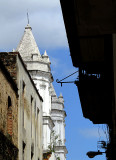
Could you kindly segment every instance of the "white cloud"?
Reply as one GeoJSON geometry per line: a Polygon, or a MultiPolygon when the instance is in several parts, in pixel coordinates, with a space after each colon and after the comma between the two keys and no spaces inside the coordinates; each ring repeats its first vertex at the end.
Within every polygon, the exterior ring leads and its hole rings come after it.
{"type": "Polygon", "coordinates": [[[26,15],[27,9],[29,10],[30,24],[32,26],[34,35],[37,43],[42,48],[46,48],[44,49],[50,48],[67,47],[67,42],[64,25],[61,11],[60,6],[59,0],[13,0],[7,1],[9,0],[3,0],[5,1],[0,1],[0,29],[0,48],[3,49],[9,49],[16,48],[16,47],[20,40],[24,30],[25,25],[27,24],[27,20],[26,15]]]}

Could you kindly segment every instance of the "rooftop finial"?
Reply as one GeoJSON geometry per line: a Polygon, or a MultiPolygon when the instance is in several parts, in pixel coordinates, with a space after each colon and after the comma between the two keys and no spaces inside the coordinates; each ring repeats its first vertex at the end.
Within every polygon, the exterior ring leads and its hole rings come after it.
{"type": "Polygon", "coordinates": [[[27,11],[27,19],[29,25],[29,18],[28,9],[27,11]]]}

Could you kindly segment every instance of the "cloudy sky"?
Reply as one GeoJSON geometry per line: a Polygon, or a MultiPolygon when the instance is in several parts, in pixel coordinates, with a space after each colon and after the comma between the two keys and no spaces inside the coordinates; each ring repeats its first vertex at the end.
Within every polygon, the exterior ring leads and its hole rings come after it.
{"type": "MultiPolygon", "coordinates": [[[[13,47],[15,50],[23,34],[25,26],[27,25],[27,9],[29,13],[29,19],[32,30],[33,33],[41,53],[43,53],[46,49],[52,63],[51,65],[52,73],[54,77],[54,86],[56,90],[57,95],[59,95],[61,91],[65,100],[65,109],[67,113],[66,124],[66,143],[68,151],[67,160],[88,160],[90,159],[86,156],[86,152],[93,150],[97,151],[97,141],[102,140],[107,140],[106,130],[106,126],[102,125],[98,126],[99,125],[94,125],[88,120],[82,117],[83,116],[79,99],[77,87],[73,84],[66,84],[62,87],[56,83],[56,78],[61,79],[77,70],[77,69],[73,67],[68,46],[63,19],[62,16],[59,0],[1,0],[0,3],[0,51],[12,51],[13,47]]],[[[105,159],[104,156],[99,156],[93,159],[96,160],[101,160],[105,159]]],[[[74,80],[79,75],[75,75],[68,80],[74,80]]]]}
{"type": "Polygon", "coordinates": [[[29,19],[30,23],[33,28],[33,32],[36,40],[40,47],[48,49],[49,48],[67,47],[67,41],[64,27],[60,9],[60,5],[59,0],[19,0],[13,0],[7,1],[9,0],[5,0],[0,2],[0,22],[1,20],[0,33],[1,36],[0,41],[1,47],[6,48],[6,44],[10,49],[12,45],[12,47],[16,47],[17,44],[23,32],[24,28],[24,27],[27,23],[27,9],[29,13],[29,19]],[[9,41],[10,38],[10,43],[9,41]]]}

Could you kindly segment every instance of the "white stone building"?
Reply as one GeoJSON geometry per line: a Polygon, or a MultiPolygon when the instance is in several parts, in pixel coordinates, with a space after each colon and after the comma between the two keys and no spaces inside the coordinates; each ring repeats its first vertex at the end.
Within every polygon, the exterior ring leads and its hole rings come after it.
{"type": "Polygon", "coordinates": [[[42,55],[41,55],[36,43],[34,37],[32,33],[32,29],[29,24],[25,27],[25,30],[22,38],[16,50],[17,51],[20,53],[23,60],[26,65],[29,72],[39,92],[43,99],[43,153],[48,153],[50,150],[50,146],[52,142],[51,137],[51,133],[52,133],[54,129],[56,133],[54,133],[60,135],[58,136],[61,140],[62,141],[62,145],[60,144],[62,147],[57,148],[60,145],[57,145],[56,149],[55,153],[52,154],[51,159],[55,159],[59,156],[61,160],[65,160],[66,151],[65,142],[65,125],[64,121],[65,115],[63,102],[63,98],[61,96],[57,99],[58,103],[57,102],[56,101],[54,105],[54,98],[53,91],[54,89],[52,85],[53,79],[51,72],[50,65],[51,64],[48,56],[46,50],[45,53],[42,55]],[[55,115],[54,110],[56,106],[57,106],[57,109],[55,111],[59,116],[57,122],[62,121],[62,122],[58,124],[60,125],[56,124],[55,115]],[[61,155],[60,156],[60,152],[62,154],[63,152],[64,156],[64,157],[61,155]],[[58,129],[57,131],[58,125],[60,128],[60,132],[58,129]],[[56,152],[57,150],[57,154],[56,156],[56,152]],[[64,148],[65,146],[65,150],[64,148]]]}

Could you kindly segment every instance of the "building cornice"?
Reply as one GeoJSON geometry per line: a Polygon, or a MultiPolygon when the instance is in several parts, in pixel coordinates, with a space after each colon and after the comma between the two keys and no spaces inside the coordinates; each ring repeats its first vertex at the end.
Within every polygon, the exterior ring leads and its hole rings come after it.
{"type": "Polygon", "coordinates": [[[52,130],[52,129],[55,125],[51,117],[49,116],[43,116],[43,125],[49,125],[50,129],[52,130]]]}
{"type": "MultiPolygon", "coordinates": [[[[46,71],[41,71],[41,70],[28,70],[29,72],[33,72],[34,73],[35,72],[36,75],[38,74],[39,76],[43,76],[44,75],[44,76],[49,76],[51,80],[51,82],[53,82],[53,77],[50,71],[49,72],[46,72],[46,71]]],[[[37,78],[34,78],[34,80],[38,80],[37,78]]],[[[32,76],[34,76],[32,75],[32,76]]],[[[40,80],[40,79],[39,80],[40,80]]]]}
{"type": "Polygon", "coordinates": [[[50,63],[45,61],[41,58],[42,59],[36,60],[29,60],[24,62],[27,63],[38,63],[45,64],[49,66],[50,66],[50,63]]]}
{"type": "Polygon", "coordinates": [[[66,116],[64,117],[68,116],[66,115],[66,111],[57,109],[51,109],[51,114],[54,113],[62,113],[66,116]]]}
{"type": "Polygon", "coordinates": [[[58,152],[62,150],[62,152],[63,150],[66,155],[68,152],[66,146],[54,146],[55,152],[58,152]]]}
{"type": "Polygon", "coordinates": [[[63,104],[64,106],[63,102],[60,102],[59,100],[52,100],[52,103],[63,104]]]}

